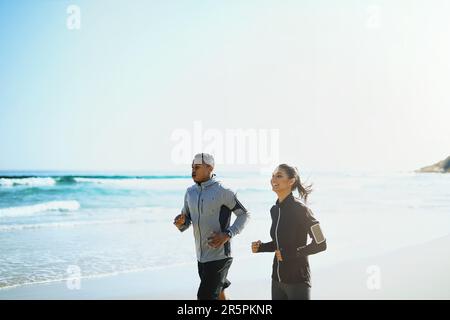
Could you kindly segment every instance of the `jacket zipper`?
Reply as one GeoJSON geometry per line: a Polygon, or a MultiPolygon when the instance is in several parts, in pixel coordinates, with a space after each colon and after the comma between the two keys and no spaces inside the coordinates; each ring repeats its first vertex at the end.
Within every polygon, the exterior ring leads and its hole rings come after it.
{"type": "MultiPolygon", "coordinates": [[[[200,220],[200,213],[201,215],[200,206],[200,201],[202,192],[202,188],[200,185],[200,191],[198,201],[198,225],[199,231],[200,249],[200,261],[202,257],[202,242],[201,237],[200,220]]],[[[202,208],[203,206],[203,199],[202,201],[202,208]]]]}
{"type": "MultiPolygon", "coordinates": [[[[280,250],[279,246],[278,237],[278,229],[281,213],[281,209],[279,206],[279,213],[276,227],[275,234],[276,238],[277,250],[280,250]]],[[[280,264],[278,258],[277,261],[277,273],[279,282],[281,282],[280,271],[280,264]]]]}

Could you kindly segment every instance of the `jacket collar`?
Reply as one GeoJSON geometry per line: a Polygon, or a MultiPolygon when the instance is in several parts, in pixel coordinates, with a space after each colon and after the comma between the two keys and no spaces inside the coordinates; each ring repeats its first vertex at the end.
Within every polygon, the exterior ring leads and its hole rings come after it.
{"type": "Polygon", "coordinates": [[[212,178],[208,180],[199,184],[197,182],[196,184],[197,188],[202,188],[202,189],[210,186],[216,183],[217,182],[218,182],[215,177],[214,175],[213,177],[210,177],[212,178]]]}
{"type": "Polygon", "coordinates": [[[285,207],[286,206],[293,201],[294,201],[294,197],[292,192],[280,203],[278,199],[276,201],[276,205],[281,208],[285,207]]]}

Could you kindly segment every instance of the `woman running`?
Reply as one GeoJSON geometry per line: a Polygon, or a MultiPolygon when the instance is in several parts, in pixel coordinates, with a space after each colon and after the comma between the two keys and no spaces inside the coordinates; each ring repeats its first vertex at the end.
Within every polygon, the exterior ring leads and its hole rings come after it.
{"type": "Polygon", "coordinates": [[[278,199],[275,204],[270,210],[272,221],[270,232],[272,241],[264,244],[260,241],[252,242],[252,252],[275,252],[272,271],[272,288],[271,292],[273,300],[305,300],[310,299],[310,291],[311,283],[308,256],[326,250],[326,241],[321,230],[319,223],[314,217],[311,211],[305,204],[308,196],[312,190],[310,186],[302,185],[297,169],[286,164],[280,164],[273,173],[271,181],[272,189],[277,195],[278,199]],[[301,198],[296,198],[291,192],[297,190],[301,198]],[[307,245],[308,234],[313,240],[307,245]]]}

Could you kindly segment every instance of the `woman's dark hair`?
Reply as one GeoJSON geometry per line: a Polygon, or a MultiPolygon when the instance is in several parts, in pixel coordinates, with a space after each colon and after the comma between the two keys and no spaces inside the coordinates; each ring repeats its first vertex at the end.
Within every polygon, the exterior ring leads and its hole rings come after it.
{"type": "Polygon", "coordinates": [[[292,187],[292,191],[296,189],[298,191],[300,198],[302,198],[305,202],[306,204],[308,196],[312,191],[312,184],[308,185],[303,185],[301,182],[299,174],[297,168],[286,164],[279,164],[278,168],[286,172],[287,175],[289,179],[295,178],[295,181],[292,187]]]}

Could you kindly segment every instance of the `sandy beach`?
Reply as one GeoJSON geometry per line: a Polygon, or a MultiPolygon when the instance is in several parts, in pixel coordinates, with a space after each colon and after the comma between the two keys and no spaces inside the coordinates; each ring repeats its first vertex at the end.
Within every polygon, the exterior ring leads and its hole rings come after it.
{"type": "MultiPolygon", "coordinates": [[[[448,251],[450,244],[450,235],[420,245],[399,249],[387,254],[370,258],[346,262],[323,268],[314,268],[314,257],[311,258],[313,286],[312,291],[312,299],[450,299],[450,277],[448,273],[450,262],[448,251]],[[375,281],[375,285],[368,284],[374,271],[379,275],[379,279],[375,281]]],[[[196,265],[192,263],[178,266],[95,278],[82,279],[80,289],[69,290],[65,281],[32,285],[0,290],[0,299],[133,299],[172,300],[195,299],[198,283],[196,265]]],[[[227,294],[231,300],[263,300],[270,299],[270,278],[271,254],[235,258],[228,278],[233,282],[227,294]]]]}
{"type": "MultiPolygon", "coordinates": [[[[312,300],[406,300],[450,300],[450,98],[447,85],[450,81],[450,1],[347,1],[343,4],[336,1],[109,1],[0,1],[1,66],[0,99],[0,300],[115,300],[160,300],[176,300],[175,305],[196,299],[200,282],[196,259],[206,262],[233,256],[226,296],[231,300],[271,300],[273,253],[251,253],[252,241],[271,242],[282,253],[285,265],[275,270],[280,279],[305,279],[304,270],[284,268],[294,251],[318,253],[309,257],[312,300]],[[290,192],[304,204],[294,207],[290,192]],[[176,217],[185,214],[184,227],[176,217]]],[[[201,276],[209,279],[209,264],[201,276]]]]}

